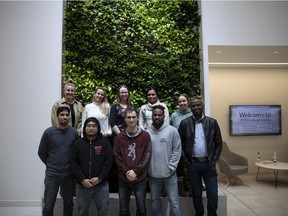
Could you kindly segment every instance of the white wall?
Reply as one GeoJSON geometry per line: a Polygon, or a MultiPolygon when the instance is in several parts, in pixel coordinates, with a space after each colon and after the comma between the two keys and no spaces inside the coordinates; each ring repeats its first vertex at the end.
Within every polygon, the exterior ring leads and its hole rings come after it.
{"type": "Polygon", "coordinates": [[[288,111],[288,88],[287,84],[288,76],[288,68],[270,68],[210,68],[209,78],[210,80],[211,115],[217,119],[221,128],[222,136],[232,150],[248,158],[249,168],[249,172],[256,172],[256,168],[255,164],[257,152],[259,151],[263,160],[271,160],[274,152],[276,150],[278,160],[288,162],[288,111]],[[280,104],[282,107],[282,135],[270,136],[229,136],[229,105],[238,105],[259,105],[280,104]]]}
{"type": "Polygon", "coordinates": [[[205,93],[206,113],[219,120],[223,135],[223,139],[227,141],[231,149],[247,157],[249,161],[249,172],[257,171],[254,164],[256,152],[260,151],[263,159],[271,159],[274,151],[276,151],[280,160],[288,162],[287,123],[287,111],[288,106],[287,95],[288,90],[286,82],[288,78],[288,68],[282,68],[209,68],[208,63],[208,49],[209,45],[232,45],[287,46],[288,44],[288,1],[201,1],[203,58],[204,66],[204,85],[205,93]],[[282,114],[283,136],[273,136],[229,137],[229,114],[228,110],[230,104],[282,104],[282,114]]]}
{"type": "Polygon", "coordinates": [[[14,205],[39,205],[44,176],[44,166],[39,159],[37,153],[39,141],[43,132],[50,124],[50,110],[53,102],[61,97],[61,73],[62,5],[62,1],[17,1],[0,1],[0,89],[1,109],[0,113],[1,125],[0,148],[0,206],[14,205]]]}
{"type": "Polygon", "coordinates": [[[288,12],[288,1],[236,1],[234,0],[228,1],[205,0],[200,2],[201,7],[202,27],[203,76],[204,90],[204,97],[206,105],[206,113],[210,115],[210,89],[209,78],[208,55],[208,45],[241,45],[245,46],[250,45],[277,46],[288,45],[288,12]]]}

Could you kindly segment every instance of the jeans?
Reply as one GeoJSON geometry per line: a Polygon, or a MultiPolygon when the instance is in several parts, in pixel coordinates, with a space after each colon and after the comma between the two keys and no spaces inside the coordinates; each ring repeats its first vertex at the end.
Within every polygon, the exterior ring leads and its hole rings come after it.
{"type": "Polygon", "coordinates": [[[70,174],[69,176],[51,177],[46,176],[44,182],[45,184],[44,199],[43,216],[53,216],[54,208],[58,192],[59,191],[59,187],[61,187],[62,192],[63,206],[64,206],[63,211],[63,216],[72,216],[73,214],[73,201],[74,183],[74,179],[70,174]]]}
{"type": "Polygon", "coordinates": [[[133,192],[135,196],[136,206],[137,207],[136,216],[145,216],[147,211],[146,206],[146,180],[134,183],[129,183],[122,181],[124,180],[119,179],[119,188],[118,186],[119,194],[119,206],[120,210],[119,212],[119,216],[130,216],[129,206],[130,202],[130,197],[132,193],[133,192]]]}
{"type": "Polygon", "coordinates": [[[153,216],[161,216],[162,209],[161,202],[161,195],[162,187],[164,187],[165,191],[166,191],[169,203],[170,209],[170,216],[179,216],[181,215],[180,211],[179,202],[178,189],[177,176],[175,172],[173,175],[167,178],[155,178],[149,177],[150,190],[152,203],[152,208],[153,216]]]}
{"type": "Polygon", "coordinates": [[[109,193],[109,189],[108,182],[105,182],[105,183],[95,186],[91,188],[86,188],[82,185],[78,184],[76,186],[76,199],[78,206],[78,216],[88,216],[90,207],[91,200],[93,200],[95,204],[99,216],[108,216],[109,193]]]}
{"type": "Polygon", "coordinates": [[[194,207],[196,212],[196,216],[203,216],[204,214],[204,209],[202,201],[202,177],[203,179],[206,187],[207,199],[207,206],[208,216],[216,216],[217,214],[218,200],[218,188],[217,177],[216,166],[215,164],[211,166],[209,162],[210,161],[204,162],[193,161],[193,162],[189,168],[189,173],[194,207]]]}

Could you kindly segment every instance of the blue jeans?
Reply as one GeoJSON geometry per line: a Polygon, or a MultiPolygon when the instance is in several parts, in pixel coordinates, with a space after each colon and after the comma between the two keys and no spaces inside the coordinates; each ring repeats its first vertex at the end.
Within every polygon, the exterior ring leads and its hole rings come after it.
{"type": "Polygon", "coordinates": [[[73,202],[74,182],[74,178],[70,175],[68,176],[54,177],[50,177],[46,176],[44,182],[45,184],[44,199],[43,216],[53,216],[54,208],[57,196],[59,189],[59,187],[61,187],[63,202],[63,216],[72,216],[73,214],[73,202]]]}
{"type": "Polygon", "coordinates": [[[136,212],[136,216],[145,216],[147,211],[146,208],[146,180],[134,183],[129,183],[122,181],[124,180],[119,179],[119,188],[118,186],[119,194],[119,206],[120,210],[119,212],[119,216],[130,216],[129,206],[130,202],[130,197],[133,190],[133,192],[135,196],[137,210],[136,212]]]}
{"type": "Polygon", "coordinates": [[[194,207],[196,212],[196,216],[203,216],[204,214],[204,209],[202,201],[202,177],[203,179],[206,187],[207,199],[207,206],[208,216],[216,216],[217,214],[218,200],[218,190],[217,175],[216,168],[215,164],[211,166],[209,162],[203,162],[193,161],[193,162],[189,168],[189,173],[194,207]]]}
{"type": "Polygon", "coordinates": [[[162,187],[164,187],[165,191],[166,191],[169,203],[170,209],[170,216],[181,216],[179,204],[178,189],[177,176],[175,172],[173,175],[168,178],[155,178],[149,177],[150,190],[152,202],[152,210],[153,216],[161,216],[162,209],[161,202],[161,195],[162,187]]]}
{"type": "Polygon", "coordinates": [[[78,206],[78,216],[89,216],[89,211],[91,200],[93,200],[95,204],[99,216],[108,216],[109,193],[109,189],[108,182],[105,182],[105,183],[95,186],[91,188],[86,188],[82,185],[78,184],[76,186],[76,199],[78,206]]]}

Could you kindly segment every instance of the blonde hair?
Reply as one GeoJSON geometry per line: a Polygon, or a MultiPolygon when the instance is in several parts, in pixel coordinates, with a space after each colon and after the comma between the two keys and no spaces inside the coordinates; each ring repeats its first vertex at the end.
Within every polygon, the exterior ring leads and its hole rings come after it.
{"type": "Polygon", "coordinates": [[[97,92],[97,90],[102,90],[104,92],[104,96],[103,100],[100,104],[100,110],[104,115],[108,115],[110,110],[110,105],[107,99],[107,94],[105,89],[101,87],[97,87],[94,91],[93,96],[93,101],[95,101],[95,97],[94,96],[97,92]]]}

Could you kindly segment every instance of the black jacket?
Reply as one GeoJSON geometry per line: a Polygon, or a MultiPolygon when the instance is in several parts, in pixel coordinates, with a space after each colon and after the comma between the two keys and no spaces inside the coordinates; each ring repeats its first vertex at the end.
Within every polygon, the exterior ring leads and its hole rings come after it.
{"type": "MultiPolygon", "coordinates": [[[[208,157],[211,166],[216,160],[217,162],[219,158],[221,153],[222,147],[222,138],[220,129],[216,119],[214,119],[206,116],[204,116],[201,120],[203,127],[204,132],[207,145],[208,157]]],[[[184,162],[187,163],[192,163],[192,159],[194,143],[195,133],[195,121],[198,121],[192,116],[186,119],[182,120],[179,126],[178,131],[180,135],[181,139],[182,147],[182,157],[184,162]]]]}
{"type": "Polygon", "coordinates": [[[78,184],[82,184],[81,182],[85,179],[89,179],[94,177],[98,177],[101,181],[100,184],[104,182],[107,178],[109,172],[112,166],[113,160],[113,153],[111,145],[107,138],[103,138],[102,134],[98,134],[95,140],[91,142],[86,138],[82,138],[76,141],[72,153],[71,167],[73,175],[76,177],[78,184]]]}

